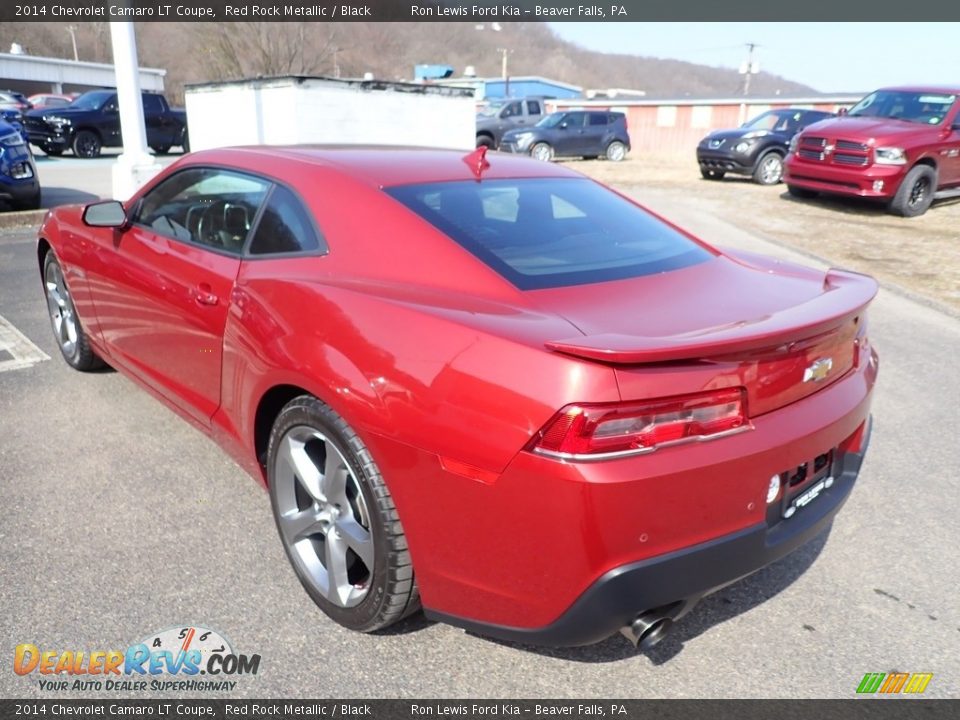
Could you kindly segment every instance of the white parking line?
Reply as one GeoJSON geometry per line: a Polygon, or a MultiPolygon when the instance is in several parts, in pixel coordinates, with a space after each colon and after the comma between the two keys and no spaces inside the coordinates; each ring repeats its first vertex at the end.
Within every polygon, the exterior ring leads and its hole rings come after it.
{"type": "Polygon", "coordinates": [[[4,372],[26,368],[50,358],[8,321],[0,315],[0,372],[4,372]]]}

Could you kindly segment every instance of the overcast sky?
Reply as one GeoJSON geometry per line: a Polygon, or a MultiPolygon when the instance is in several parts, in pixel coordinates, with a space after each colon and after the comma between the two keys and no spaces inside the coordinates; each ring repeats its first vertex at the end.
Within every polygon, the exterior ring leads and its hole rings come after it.
{"type": "Polygon", "coordinates": [[[821,92],[865,92],[884,85],[917,83],[938,84],[960,84],[960,23],[598,23],[550,23],[561,37],[593,50],[678,59],[707,65],[738,68],[746,57],[746,42],[758,43],[755,56],[762,70],[808,85],[821,92]]]}

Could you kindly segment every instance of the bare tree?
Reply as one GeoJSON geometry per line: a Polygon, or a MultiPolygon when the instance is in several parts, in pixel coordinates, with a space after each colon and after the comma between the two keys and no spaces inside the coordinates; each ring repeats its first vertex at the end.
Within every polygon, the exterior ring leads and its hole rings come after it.
{"type": "Polygon", "coordinates": [[[203,51],[203,59],[210,73],[217,79],[233,79],[247,77],[290,75],[306,75],[318,73],[337,50],[335,25],[326,24],[251,22],[224,24],[209,24],[191,26],[199,46],[203,51]]]}

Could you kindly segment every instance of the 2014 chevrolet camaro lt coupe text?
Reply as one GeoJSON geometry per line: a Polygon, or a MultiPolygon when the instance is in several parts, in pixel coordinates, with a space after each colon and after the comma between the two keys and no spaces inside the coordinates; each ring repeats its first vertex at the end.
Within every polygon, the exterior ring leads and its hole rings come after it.
{"type": "Polygon", "coordinates": [[[506,154],[389,148],[251,147],[194,152],[170,166],[125,204],[110,201],[53,210],[39,229],[38,261],[53,329],[67,363],[82,371],[108,362],[209,434],[268,488],[279,534],[294,570],[310,596],[333,620],[358,631],[380,630],[423,607],[428,616],[495,637],[548,645],[587,645],[622,629],[633,641],[649,647],[701,597],[786,555],[827,528],[853,488],[868,441],[877,358],[868,340],[866,310],[878,287],[871,278],[839,270],[824,272],[752,255],[720,251],[692,237],[623,196],[567,168],[506,154]]]}

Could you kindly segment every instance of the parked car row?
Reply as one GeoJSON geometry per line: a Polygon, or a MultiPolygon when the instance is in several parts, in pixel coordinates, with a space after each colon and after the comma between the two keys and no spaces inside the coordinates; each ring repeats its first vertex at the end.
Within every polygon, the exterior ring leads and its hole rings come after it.
{"type": "Polygon", "coordinates": [[[784,181],[791,196],[807,200],[820,194],[871,199],[884,203],[890,212],[907,218],[923,215],[935,199],[960,196],[960,87],[911,86],[880,89],[866,96],[851,109],[834,114],[790,108],[766,112],[737,130],[719,131],[706,136],[697,147],[697,158],[703,178],[719,181],[727,173],[750,174],[757,183],[769,185],[784,181]]]}
{"type": "Polygon", "coordinates": [[[603,157],[614,162],[623,161],[630,149],[630,140],[627,128],[626,116],[622,113],[603,110],[582,110],[562,111],[546,114],[543,97],[495,100],[477,114],[477,146],[506,152],[526,154],[538,160],[549,161],[558,157],[581,157],[588,159],[603,157]]]}

